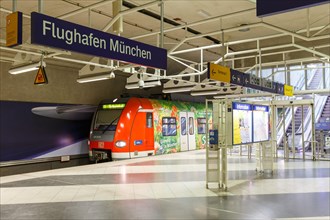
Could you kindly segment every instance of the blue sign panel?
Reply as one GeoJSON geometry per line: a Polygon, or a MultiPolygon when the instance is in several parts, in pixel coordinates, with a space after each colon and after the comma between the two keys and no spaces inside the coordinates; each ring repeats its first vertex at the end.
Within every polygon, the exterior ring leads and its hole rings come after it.
{"type": "Polygon", "coordinates": [[[275,82],[271,81],[272,80],[262,79],[262,91],[264,91],[272,93],[276,93],[276,86],[275,82]]]}
{"type": "Polygon", "coordinates": [[[245,87],[249,87],[248,86],[250,83],[250,74],[243,74],[243,84],[245,87]]]}
{"type": "Polygon", "coordinates": [[[252,112],[252,106],[251,104],[241,103],[233,102],[232,105],[233,105],[233,109],[240,110],[251,110],[252,112]]]}
{"type": "Polygon", "coordinates": [[[259,111],[268,112],[269,110],[269,106],[261,105],[253,105],[253,110],[255,111],[259,111]]]}
{"type": "Polygon", "coordinates": [[[230,83],[233,84],[243,86],[244,82],[243,75],[243,73],[233,69],[230,69],[231,76],[230,77],[230,83]]]}
{"type": "Polygon", "coordinates": [[[209,144],[216,145],[218,144],[218,130],[210,130],[209,133],[209,144]]]}
{"type": "Polygon", "coordinates": [[[143,141],[141,140],[134,140],[134,144],[135,146],[142,145],[143,141]]]}
{"type": "Polygon", "coordinates": [[[284,84],[280,83],[276,83],[276,93],[279,94],[284,95],[284,84]]]}
{"type": "Polygon", "coordinates": [[[249,83],[244,86],[254,89],[261,90],[262,90],[261,82],[261,78],[258,77],[254,75],[250,75],[249,83]]]}
{"type": "Polygon", "coordinates": [[[315,124],[315,129],[317,130],[330,131],[330,122],[320,122],[315,124]]]}
{"type": "Polygon", "coordinates": [[[76,52],[123,61],[140,65],[162,69],[167,69],[167,51],[164,49],[156,47],[104,32],[55,18],[38,13],[32,11],[31,16],[31,43],[36,44],[53,47],[76,52]]]}
{"type": "Polygon", "coordinates": [[[266,0],[257,0],[257,16],[260,17],[272,15],[286,12],[295,10],[314,6],[322,4],[329,3],[329,0],[278,0],[274,1],[266,0]]]}

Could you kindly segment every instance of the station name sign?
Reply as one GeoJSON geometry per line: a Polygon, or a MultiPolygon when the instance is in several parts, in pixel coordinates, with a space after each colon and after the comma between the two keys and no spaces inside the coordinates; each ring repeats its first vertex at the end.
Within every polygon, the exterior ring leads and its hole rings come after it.
{"type": "Polygon", "coordinates": [[[263,17],[277,14],[291,11],[306,8],[323,4],[329,3],[329,0],[278,0],[274,1],[266,0],[257,0],[256,4],[256,8],[257,16],[259,17],[263,17]]]}
{"type": "Polygon", "coordinates": [[[35,12],[31,12],[31,43],[40,45],[53,47],[76,52],[122,61],[166,70],[167,66],[167,51],[164,49],[139,42],[83,26],[52,17],[35,12]]]}
{"type": "Polygon", "coordinates": [[[208,78],[212,80],[228,83],[249,88],[263,91],[277,94],[289,96],[293,96],[293,87],[289,85],[271,81],[267,79],[261,78],[255,75],[245,73],[216,64],[208,63],[208,78]]]}

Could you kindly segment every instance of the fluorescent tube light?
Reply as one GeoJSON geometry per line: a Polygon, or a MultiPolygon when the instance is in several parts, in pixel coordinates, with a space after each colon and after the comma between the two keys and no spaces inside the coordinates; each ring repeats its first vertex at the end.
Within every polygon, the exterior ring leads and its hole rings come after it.
{"type": "Polygon", "coordinates": [[[221,91],[216,90],[214,91],[206,91],[192,92],[191,93],[192,96],[196,96],[209,95],[215,95],[219,93],[221,91]]]}
{"type": "Polygon", "coordinates": [[[145,82],[144,83],[143,87],[142,84],[140,82],[132,84],[128,84],[124,87],[127,89],[136,89],[140,88],[140,89],[144,88],[148,88],[152,87],[161,86],[161,82],[159,81],[152,81],[148,82],[149,81],[145,82]]]}
{"type": "Polygon", "coordinates": [[[113,72],[109,73],[108,71],[108,73],[99,75],[94,75],[96,74],[91,75],[78,78],[77,81],[79,83],[93,82],[96,81],[105,80],[115,78],[115,76],[113,72]]]}
{"type": "MultiPolygon", "coordinates": [[[[34,70],[38,70],[41,64],[41,62],[36,62],[38,63],[34,63],[26,65],[15,67],[11,68],[8,72],[11,74],[18,74],[28,72],[34,70]]],[[[44,61],[43,64],[44,68],[46,65],[46,64],[44,61]]]]}
{"type": "Polygon", "coordinates": [[[165,93],[174,93],[183,92],[187,92],[191,91],[194,87],[194,86],[192,87],[186,87],[170,88],[164,88],[162,92],[165,93]]]}

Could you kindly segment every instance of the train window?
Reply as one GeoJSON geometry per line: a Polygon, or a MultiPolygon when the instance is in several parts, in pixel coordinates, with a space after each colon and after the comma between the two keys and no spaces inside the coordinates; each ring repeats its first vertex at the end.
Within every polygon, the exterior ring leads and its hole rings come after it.
{"type": "Polygon", "coordinates": [[[181,117],[180,121],[181,119],[181,135],[186,135],[187,133],[186,118],[187,117],[181,117]]]}
{"type": "Polygon", "coordinates": [[[206,134],[206,118],[198,118],[197,120],[197,124],[198,134],[206,134]]]}
{"type": "Polygon", "coordinates": [[[190,135],[194,135],[194,121],[193,117],[189,117],[189,133],[190,135]]]}
{"type": "Polygon", "coordinates": [[[147,128],[152,128],[153,126],[153,121],[152,123],[153,119],[152,113],[148,113],[147,111],[146,116],[146,124],[147,128]]]}
{"type": "Polygon", "coordinates": [[[110,130],[114,131],[116,129],[117,123],[121,114],[122,110],[99,110],[98,109],[97,114],[95,119],[94,130],[102,130],[102,131],[106,130],[110,130]]]}
{"type": "Polygon", "coordinates": [[[165,136],[175,136],[177,135],[176,122],[176,118],[174,117],[163,117],[162,120],[162,135],[165,136]]]}

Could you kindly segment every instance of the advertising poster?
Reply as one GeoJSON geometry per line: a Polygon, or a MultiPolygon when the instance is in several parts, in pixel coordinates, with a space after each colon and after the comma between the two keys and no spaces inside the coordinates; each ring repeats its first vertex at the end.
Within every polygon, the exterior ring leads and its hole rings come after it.
{"type": "Polygon", "coordinates": [[[265,141],[269,140],[269,108],[268,106],[258,105],[254,105],[253,108],[253,125],[254,129],[253,134],[253,142],[258,142],[265,141]]]}
{"type": "Polygon", "coordinates": [[[233,103],[233,144],[236,145],[248,143],[250,143],[253,141],[252,138],[252,105],[243,103],[233,103]]]}

